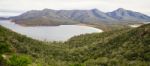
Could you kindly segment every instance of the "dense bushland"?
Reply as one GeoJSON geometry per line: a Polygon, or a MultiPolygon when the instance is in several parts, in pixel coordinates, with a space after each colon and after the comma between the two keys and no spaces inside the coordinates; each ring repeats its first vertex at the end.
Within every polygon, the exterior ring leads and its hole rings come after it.
{"type": "MultiPolygon", "coordinates": [[[[4,60],[8,65],[12,66],[14,65],[10,65],[7,60],[10,60],[12,59],[19,63],[17,59],[15,58],[19,58],[19,60],[27,62],[22,66],[30,65],[28,66],[149,66],[150,64],[150,24],[148,24],[134,29],[128,28],[100,33],[87,34],[73,37],[67,41],[65,42],[43,42],[36,40],[34,40],[25,36],[17,34],[17,33],[11,31],[0,26],[0,50],[0,59],[2,59],[0,64],[2,64],[4,60]],[[6,55],[8,58],[6,61],[2,55],[6,55]]],[[[15,62],[10,63],[15,65],[15,62]]]]}

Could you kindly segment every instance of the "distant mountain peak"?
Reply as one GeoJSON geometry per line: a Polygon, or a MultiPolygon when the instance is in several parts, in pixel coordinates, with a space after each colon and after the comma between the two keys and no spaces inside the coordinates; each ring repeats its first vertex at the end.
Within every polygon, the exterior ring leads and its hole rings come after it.
{"type": "Polygon", "coordinates": [[[122,13],[126,13],[124,12],[130,11],[122,8],[119,8],[111,12],[122,13]]]}
{"type": "Polygon", "coordinates": [[[26,21],[33,19],[33,18],[37,20],[38,22],[40,17],[41,22],[45,21],[50,22],[54,21],[53,22],[59,21],[57,22],[71,22],[69,21],[76,22],[99,22],[97,23],[101,22],[105,23],[112,22],[146,22],[144,21],[149,22],[150,20],[150,16],[145,15],[141,13],[129,10],[123,9],[124,8],[119,8],[111,12],[109,12],[105,13],[95,8],[96,9],[86,10],[56,10],[50,9],[36,10],[35,12],[33,9],[31,13],[30,11],[23,14],[19,16],[11,18],[14,20],[19,22],[20,21],[21,23],[21,20],[28,20],[26,21]],[[48,19],[43,18],[43,16],[47,18],[48,19]]]}
{"type": "Polygon", "coordinates": [[[95,8],[93,9],[91,10],[93,11],[100,11],[96,8],[95,8]]]}
{"type": "Polygon", "coordinates": [[[122,8],[119,8],[115,11],[126,11],[126,10],[122,8]]]}

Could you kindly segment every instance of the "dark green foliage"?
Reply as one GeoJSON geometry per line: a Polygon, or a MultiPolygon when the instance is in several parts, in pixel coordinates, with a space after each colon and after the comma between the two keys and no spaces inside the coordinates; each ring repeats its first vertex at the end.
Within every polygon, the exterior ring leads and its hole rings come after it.
{"type": "Polygon", "coordinates": [[[69,65],[72,66],[86,66],[82,64],[71,64],[73,65],[69,65]]]}
{"type": "Polygon", "coordinates": [[[148,52],[144,54],[144,60],[150,61],[150,52],[148,52]]]}
{"type": "Polygon", "coordinates": [[[31,60],[28,56],[24,55],[13,55],[12,57],[7,60],[7,62],[8,66],[29,66],[27,65],[31,63],[31,60]]]}
{"type": "Polygon", "coordinates": [[[9,45],[4,43],[0,42],[0,51],[1,49],[0,54],[6,53],[4,52],[9,52],[10,50],[10,49],[9,45]]]}
{"type": "Polygon", "coordinates": [[[88,34],[84,35],[76,36],[65,42],[42,42],[35,40],[29,38],[15,33],[9,30],[2,27],[0,27],[0,37],[1,43],[12,46],[10,47],[15,49],[12,50],[18,53],[22,53],[28,55],[30,55],[34,59],[33,63],[42,65],[43,66],[149,66],[150,64],[150,24],[146,24],[148,25],[144,25],[138,28],[132,29],[127,28],[123,29],[106,32],[100,33],[88,34]]]}
{"type": "Polygon", "coordinates": [[[4,66],[5,63],[3,57],[1,56],[5,53],[11,52],[10,46],[6,43],[4,41],[3,43],[4,39],[0,38],[0,66],[4,66]]]}

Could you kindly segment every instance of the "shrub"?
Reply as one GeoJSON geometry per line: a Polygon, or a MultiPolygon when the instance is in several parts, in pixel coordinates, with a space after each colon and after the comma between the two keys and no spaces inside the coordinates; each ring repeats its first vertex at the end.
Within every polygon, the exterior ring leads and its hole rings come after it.
{"type": "Polygon", "coordinates": [[[148,61],[150,61],[150,52],[144,54],[144,59],[148,61]]]}
{"type": "Polygon", "coordinates": [[[13,55],[12,57],[7,60],[7,62],[8,66],[29,66],[27,65],[31,63],[31,58],[30,60],[29,56],[23,55],[13,55]]]}
{"type": "Polygon", "coordinates": [[[6,52],[9,52],[10,50],[9,45],[4,43],[0,42],[0,54],[2,54],[6,52]]]}

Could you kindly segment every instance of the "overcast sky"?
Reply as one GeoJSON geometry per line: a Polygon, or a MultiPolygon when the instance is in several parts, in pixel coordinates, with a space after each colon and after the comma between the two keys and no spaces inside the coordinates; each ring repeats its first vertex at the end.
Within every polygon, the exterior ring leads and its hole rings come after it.
{"type": "Polygon", "coordinates": [[[107,12],[112,11],[118,8],[122,8],[135,11],[140,12],[145,14],[150,15],[150,0],[0,0],[0,12],[20,12],[30,10],[37,9],[35,10],[40,10],[46,8],[59,10],[57,9],[63,9],[67,10],[74,9],[83,9],[83,10],[87,9],[91,9],[96,8],[102,11],[107,12]]]}

